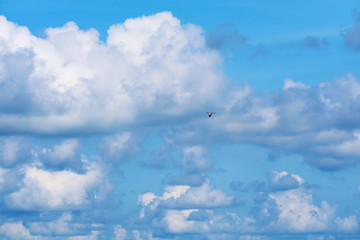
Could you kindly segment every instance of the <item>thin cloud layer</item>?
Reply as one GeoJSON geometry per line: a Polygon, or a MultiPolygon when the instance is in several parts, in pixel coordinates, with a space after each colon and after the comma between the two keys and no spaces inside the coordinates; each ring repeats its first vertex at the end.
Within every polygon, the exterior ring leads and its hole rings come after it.
{"type": "Polygon", "coordinates": [[[360,51],[360,17],[359,13],[356,17],[355,21],[354,26],[353,26],[345,31],[344,34],[345,45],[350,48],[357,51],[360,51]]]}

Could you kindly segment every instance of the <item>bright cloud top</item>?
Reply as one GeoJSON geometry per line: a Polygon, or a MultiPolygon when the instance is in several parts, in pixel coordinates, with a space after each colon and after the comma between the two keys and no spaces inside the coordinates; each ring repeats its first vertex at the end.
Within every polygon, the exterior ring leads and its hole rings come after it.
{"type": "Polygon", "coordinates": [[[62,209],[77,209],[91,206],[92,201],[96,200],[98,196],[103,196],[112,189],[109,184],[102,174],[101,169],[96,163],[92,163],[88,168],[85,174],[78,174],[74,172],[66,170],[60,171],[49,171],[28,166],[24,168],[25,174],[23,181],[23,185],[19,190],[12,193],[6,197],[6,201],[9,208],[28,210],[41,209],[47,210],[62,209]]]}
{"type": "Polygon", "coordinates": [[[221,60],[219,54],[206,48],[201,28],[189,24],[183,26],[168,11],[154,15],[127,20],[123,23],[110,26],[106,43],[100,42],[98,32],[93,29],[85,31],[79,29],[75,23],[71,22],[62,27],[46,29],[46,38],[38,38],[31,34],[26,27],[22,27],[8,21],[2,15],[0,19],[0,78],[1,92],[0,96],[1,132],[65,133],[106,131],[120,128],[124,125],[136,122],[151,122],[162,117],[176,117],[204,107],[218,98],[218,89],[223,83],[223,77],[218,68],[221,60]],[[84,129],[92,125],[91,131],[84,129]],[[142,116],[148,116],[144,121],[142,116]]]}

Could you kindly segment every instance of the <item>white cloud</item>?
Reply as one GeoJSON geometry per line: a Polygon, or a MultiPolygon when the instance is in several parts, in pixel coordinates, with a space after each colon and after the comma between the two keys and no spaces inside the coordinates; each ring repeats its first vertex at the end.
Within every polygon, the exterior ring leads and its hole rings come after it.
{"type": "Polygon", "coordinates": [[[199,233],[208,232],[211,230],[210,229],[206,222],[188,221],[187,219],[191,213],[192,212],[197,210],[168,210],[163,220],[166,223],[168,231],[172,233],[199,233]]]}
{"type": "Polygon", "coordinates": [[[313,194],[311,190],[301,189],[295,189],[273,193],[269,194],[267,202],[265,202],[264,207],[261,212],[262,218],[266,217],[269,221],[263,222],[263,233],[275,232],[276,233],[282,232],[295,233],[303,233],[334,232],[346,233],[347,232],[354,232],[358,230],[358,222],[356,216],[350,216],[343,218],[337,217],[336,214],[337,206],[331,206],[325,201],[321,202],[320,206],[315,205],[313,201],[313,194]]]}
{"type": "Polygon", "coordinates": [[[90,235],[84,236],[71,236],[67,239],[72,240],[97,240],[99,238],[100,232],[98,231],[91,231],[90,235]]]}
{"type": "Polygon", "coordinates": [[[183,150],[183,155],[182,164],[185,170],[189,172],[193,172],[204,171],[209,169],[213,166],[209,159],[203,156],[205,152],[204,148],[200,146],[193,146],[191,147],[185,147],[183,150]]]}
{"type": "Polygon", "coordinates": [[[336,170],[357,164],[360,157],[359,146],[360,94],[360,84],[354,75],[349,74],[348,76],[322,83],[315,87],[304,87],[294,86],[285,90],[258,97],[253,94],[240,94],[240,97],[235,94],[232,99],[226,100],[230,104],[224,106],[211,121],[199,121],[176,131],[172,131],[167,138],[172,138],[171,146],[197,145],[206,142],[231,141],[255,144],[273,148],[281,154],[299,154],[305,157],[309,164],[324,170],[336,170]]]}
{"type": "Polygon", "coordinates": [[[45,148],[42,149],[40,154],[41,158],[45,165],[57,168],[64,168],[69,167],[79,169],[82,165],[81,161],[80,146],[79,140],[75,139],[69,139],[62,141],[59,145],[54,145],[51,149],[45,148]]]}
{"type": "Polygon", "coordinates": [[[237,214],[230,212],[220,214],[216,214],[213,210],[206,210],[207,217],[203,219],[196,219],[192,218],[192,215],[197,213],[201,210],[197,209],[189,209],[187,210],[167,210],[163,219],[162,220],[166,227],[166,231],[179,234],[194,233],[210,234],[211,233],[251,233],[256,231],[255,226],[256,220],[250,217],[246,217],[240,218],[237,214]]]}
{"type": "Polygon", "coordinates": [[[12,193],[6,197],[8,207],[18,209],[30,210],[35,209],[45,209],[49,210],[56,209],[82,209],[85,207],[89,207],[92,201],[97,199],[93,196],[98,196],[97,200],[105,197],[105,196],[110,189],[110,186],[102,172],[100,167],[96,163],[92,163],[84,174],[79,174],[68,170],[58,171],[48,171],[28,166],[24,168],[25,175],[22,187],[17,191],[12,193]]]}
{"type": "Polygon", "coordinates": [[[121,134],[117,134],[109,136],[103,138],[99,145],[100,156],[105,160],[110,161],[116,162],[120,162],[128,160],[132,154],[136,153],[139,149],[138,144],[139,137],[133,133],[129,132],[125,132],[121,134]]]}
{"type": "Polygon", "coordinates": [[[329,227],[330,222],[333,218],[336,210],[337,209],[332,207],[325,201],[322,202],[320,207],[313,205],[312,201],[312,194],[306,190],[302,189],[297,189],[291,190],[285,192],[281,192],[269,195],[269,199],[274,199],[279,210],[279,215],[277,220],[275,224],[276,227],[286,231],[295,232],[315,232],[327,230],[329,227]]]}
{"type": "Polygon", "coordinates": [[[0,138],[0,164],[5,167],[11,167],[18,163],[29,161],[31,158],[31,145],[27,139],[26,138],[18,137],[4,137],[0,138]]]}
{"type": "Polygon", "coordinates": [[[114,227],[114,233],[115,237],[114,235],[113,240],[124,240],[126,237],[127,233],[126,229],[121,226],[122,225],[118,225],[114,227]]]}
{"type": "Polygon", "coordinates": [[[234,197],[228,195],[224,192],[218,189],[214,189],[209,180],[207,179],[202,185],[197,187],[185,185],[166,186],[165,191],[161,196],[157,196],[150,192],[143,194],[138,196],[138,203],[142,208],[139,216],[141,220],[145,220],[151,218],[155,218],[159,211],[161,211],[164,209],[173,209],[186,210],[200,208],[216,208],[229,206],[234,204],[234,197]]]}
{"type": "Polygon", "coordinates": [[[300,82],[296,82],[291,79],[287,78],[284,81],[284,85],[283,90],[287,90],[292,88],[296,88],[303,89],[309,88],[309,86],[307,86],[300,82]]]}
{"type": "Polygon", "coordinates": [[[4,224],[0,226],[0,236],[3,236],[7,238],[5,239],[24,240],[28,240],[33,239],[28,229],[24,226],[22,222],[16,222],[12,223],[8,222],[9,223],[4,223],[4,224]]]}
{"type": "Polygon", "coordinates": [[[141,237],[141,235],[139,231],[137,230],[133,230],[132,232],[135,240],[143,240],[141,237]]]}
{"type": "Polygon", "coordinates": [[[47,222],[33,222],[29,224],[29,230],[30,228],[32,234],[37,235],[47,236],[56,235],[66,236],[67,235],[78,235],[86,226],[85,224],[77,223],[73,223],[72,220],[72,214],[68,212],[64,212],[59,218],[54,220],[55,221],[47,222]]]}
{"type": "Polygon", "coordinates": [[[214,189],[208,178],[202,185],[197,187],[185,186],[167,186],[163,196],[159,198],[161,206],[167,208],[181,208],[185,209],[200,208],[212,208],[228,206],[234,203],[234,198],[231,196],[229,196],[224,192],[218,189],[214,189]]]}
{"type": "Polygon", "coordinates": [[[86,31],[80,30],[76,24],[71,21],[61,28],[50,28],[46,30],[46,37],[42,39],[35,37],[24,27],[20,27],[1,16],[0,27],[4,30],[0,36],[1,47],[0,54],[0,82],[5,86],[0,93],[1,99],[4,104],[0,106],[0,131],[15,133],[31,132],[45,134],[61,133],[65,134],[102,132],[115,129],[119,130],[125,125],[154,124],[167,119],[186,115],[195,110],[204,109],[205,105],[218,101],[220,94],[218,90],[224,83],[224,78],[218,67],[221,62],[220,54],[206,48],[201,28],[191,25],[181,25],[179,20],[166,11],[158,14],[127,20],[123,23],[114,25],[110,27],[106,44],[100,41],[98,31],[91,29],[86,31]],[[10,81],[16,81],[25,91],[12,88],[10,81]]]}
{"type": "Polygon", "coordinates": [[[335,222],[338,228],[338,231],[343,232],[354,232],[358,230],[358,221],[356,216],[348,216],[350,217],[341,218],[337,217],[335,220],[335,222]]]}
{"type": "Polygon", "coordinates": [[[274,171],[273,170],[270,174],[270,186],[276,190],[287,190],[299,187],[305,183],[304,179],[303,179],[299,176],[295,174],[289,173],[285,171],[280,172],[274,171]]]}

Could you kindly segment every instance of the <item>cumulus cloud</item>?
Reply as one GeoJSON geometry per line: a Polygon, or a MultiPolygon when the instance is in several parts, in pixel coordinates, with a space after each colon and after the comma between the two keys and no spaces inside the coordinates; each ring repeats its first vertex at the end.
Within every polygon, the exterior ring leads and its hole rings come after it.
{"type": "Polygon", "coordinates": [[[127,233],[126,229],[121,226],[122,225],[118,225],[114,227],[114,233],[115,237],[114,235],[113,240],[124,240],[126,238],[127,234],[127,233]]]}
{"type": "Polygon", "coordinates": [[[304,84],[300,82],[296,82],[289,78],[288,78],[284,80],[284,83],[283,90],[287,90],[292,88],[296,88],[303,89],[309,88],[309,86],[307,86],[304,84]]]}
{"type": "Polygon", "coordinates": [[[0,164],[4,167],[12,167],[15,165],[19,163],[23,163],[32,159],[31,149],[31,145],[30,141],[26,138],[22,137],[4,137],[0,138],[0,164]]]}
{"type": "MultiPolygon", "coordinates": [[[[358,144],[359,100],[360,86],[355,76],[349,76],[310,87],[300,82],[286,78],[283,90],[264,96],[256,96],[249,86],[229,86],[219,68],[221,61],[219,53],[208,48],[201,29],[193,25],[181,25],[180,21],[167,11],[158,14],[131,19],[109,27],[106,43],[100,41],[96,30],[80,30],[76,24],[71,22],[62,27],[46,29],[46,38],[41,39],[34,36],[24,27],[19,26],[2,17],[0,21],[3,31],[1,35],[0,65],[1,103],[5,103],[0,109],[0,133],[74,134],[79,133],[87,134],[115,130],[124,133],[105,140],[102,154],[113,161],[132,140],[128,127],[163,125],[170,126],[179,122],[187,121],[186,131],[178,130],[173,141],[183,142],[179,148],[193,147],[192,154],[199,161],[189,161],[189,157],[184,157],[183,165],[190,172],[204,170],[212,165],[194,148],[215,139],[253,143],[277,149],[284,153],[301,153],[310,165],[327,170],[335,170],[356,164],[359,157],[358,144]],[[201,112],[210,107],[217,109],[217,116],[211,122],[200,119],[194,112],[201,112]]],[[[155,166],[163,166],[162,157],[158,156],[155,166]]],[[[13,164],[13,159],[9,154],[7,164],[13,164]]],[[[348,34],[357,31],[355,26],[348,34]]]]}
{"type": "Polygon", "coordinates": [[[183,155],[182,164],[185,170],[189,172],[201,172],[209,169],[213,166],[209,159],[203,156],[205,154],[205,150],[203,147],[199,146],[193,146],[191,147],[187,147],[183,149],[183,155]]]}
{"type": "Polygon", "coordinates": [[[6,205],[10,208],[28,210],[50,210],[73,209],[82,209],[90,206],[92,201],[104,198],[111,188],[100,168],[96,163],[91,163],[84,174],[79,174],[68,170],[54,171],[49,171],[30,166],[23,167],[25,175],[22,181],[22,185],[20,189],[6,196],[6,205]]]}
{"type": "Polygon", "coordinates": [[[79,235],[84,232],[85,224],[77,223],[72,223],[72,214],[68,212],[64,212],[59,218],[49,222],[33,222],[29,224],[29,228],[30,230],[33,235],[50,236],[54,236],[61,235],[65,236],[72,235],[79,235]]]}
{"type": "Polygon", "coordinates": [[[358,221],[356,216],[353,215],[348,217],[342,218],[337,217],[335,220],[335,222],[339,230],[339,231],[347,233],[350,232],[356,232],[354,231],[358,230],[358,221]]]}
{"type": "Polygon", "coordinates": [[[15,191],[20,187],[19,180],[21,177],[21,172],[20,174],[17,168],[11,169],[0,168],[0,192],[4,194],[7,193],[15,191]]]}
{"type": "Polygon", "coordinates": [[[208,179],[200,186],[178,185],[170,185],[166,186],[165,191],[161,196],[157,196],[153,193],[149,192],[138,196],[138,203],[142,208],[140,215],[140,219],[146,219],[151,218],[157,215],[157,213],[163,209],[181,209],[185,210],[199,208],[206,208],[210,209],[229,206],[233,205],[235,201],[234,197],[228,195],[224,192],[218,189],[214,189],[214,188],[208,179]]]}
{"type": "Polygon", "coordinates": [[[216,102],[220,95],[218,90],[224,82],[222,74],[218,68],[221,61],[219,54],[206,48],[201,28],[190,24],[184,25],[168,11],[153,15],[127,20],[123,23],[114,25],[109,28],[106,43],[100,41],[98,32],[93,29],[82,31],[71,21],[62,27],[46,29],[46,38],[37,38],[30,33],[27,28],[16,25],[1,15],[0,22],[2,32],[0,36],[1,47],[0,52],[0,80],[1,90],[0,95],[4,104],[0,109],[1,115],[0,121],[1,133],[17,133],[64,134],[106,132],[127,125],[150,124],[161,122],[164,118],[168,119],[189,116],[195,110],[203,110],[206,105],[216,102]]]}
{"type": "Polygon", "coordinates": [[[114,162],[121,162],[125,161],[132,155],[138,151],[138,137],[133,134],[134,133],[129,132],[125,132],[125,133],[108,136],[103,138],[102,142],[100,144],[99,149],[100,155],[104,160],[114,162]]]}
{"type": "Polygon", "coordinates": [[[165,225],[166,231],[173,234],[194,234],[199,233],[203,234],[220,233],[225,233],[229,234],[236,232],[236,233],[255,232],[255,224],[256,220],[252,218],[248,217],[240,217],[236,214],[231,212],[222,213],[218,214],[212,210],[206,210],[206,218],[194,219],[193,215],[202,210],[196,209],[191,209],[189,210],[168,210],[165,215],[162,221],[165,225]]]}
{"type": "Polygon", "coordinates": [[[323,201],[320,207],[313,205],[312,201],[312,194],[303,189],[299,190],[290,190],[285,192],[281,192],[269,195],[269,198],[274,200],[278,209],[279,213],[278,217],[274,224],[278,228],[283,228],[282,230],[288,231],[301,232],[315,232],[327,230],[329,227],[331,219],[333,219],[335,214],[336,208],[330,206],[327,202],[323,201]]]}
{"type": "Polygon", "coordinates": [[[226,195],[226,193],[213,187],[209,180],[206,180],[204,184],[198,187],[182,186],[168,186],[167,191],[163,195],[162,200],[160,203],[161,206],[167,208],[188,208],[186,209],[195,208],[208,208],[221,207],[228,206],[234,203],[234,198],[230,196],[226,195]],[[178,192],[180,188],[181,190],[179,194],[174,194],[178,192]]]}
{"type": "Polygon", "coordinates": [[[345,42],[346,46],[353,49],[357,51],[360,51],[360,15],[359,13],[356,17],[355,21],[354,26],[353,26],[345,31],[343,35],[345,42]]]}
{"type": "Polygon", "coordinates": [[[33,239],[28,229],[24,226],[22,222],[12,222],[14,223],[7,222],[9,223],[4,223],[4,224],[0,226],[0,236],[6,237],[6,239],[21,239],[28,240],[33,239]]]}
{"type": "Polygon", "coordinates": [[[320,206],[315,205],[313,201],[313,194],[311,190],[303,189],[302,188],[273,193],[268,194],[268,200],[264,203],[264,207],[261,212],[261,219],[267,219],[264,231],[267,232],[290,232],[294,233],[329,232],[355,232],[358,228],[358,221],[355,216],[351,216],[343,218],[337,217],[336,214],[337,206],[330,206],[328,202],[324,201],[321,202],[320,206]]]}
{"type": "Polygon", "coordinates": [[[278,153],[277,155],[294,153],[302,155],[307,163],[320,169],[331,171],[337,170],[358,164],[360,156],[358,149],[360,149],[358,137],[360,117],[359,111],[360,91],[360,85],[356,77],[351,74],[345,77],[321,83],[313,88],[302,83],[289,79],[285,79],[283,91],[276,91],[264,96],[255,96],[248,86],[241,87],[228,94],[228,98],[222,109],[212,121],[202,121],[194,122],[182,130],[180,128],[175,131],[170,131],[166,137],[172,139],[172,145],[182,146],[188,144],[197,145],[204,142],[225,141],[251,143],[267,147],[278,153]]]}
{"type": "Polygon", "coordinates": [[[82,166],[82,161],[81,161],[84,156],[81,156],[80,149],[80,144],[79,140],[75,139],[68,139],[63,141],[59,144],[55,145],[51,148],[42,148],[40,153],[40,157],[44,165],[57,169],[64,169],[68,168],[73,169],[80,170],[82,166]]]}
{"type": "Polygon", "coordinates": [[[299,187],[305,183],[304,178],[303,180],[300,176],[284,171],[280,172],[276,171],[272,171],[270,174],[270,185],[273,189],[278,190],[287,190],[299,187]]]}

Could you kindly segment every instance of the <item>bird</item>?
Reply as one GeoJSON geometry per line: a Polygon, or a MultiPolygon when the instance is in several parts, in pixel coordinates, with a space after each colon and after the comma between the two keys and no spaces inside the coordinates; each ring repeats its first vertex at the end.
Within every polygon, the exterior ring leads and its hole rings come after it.
{"type": "Polygon", "coordinates": [[[209,118],[212,117],[213,114],[215,114],[215,112],[207,112],[209,118]]]}

